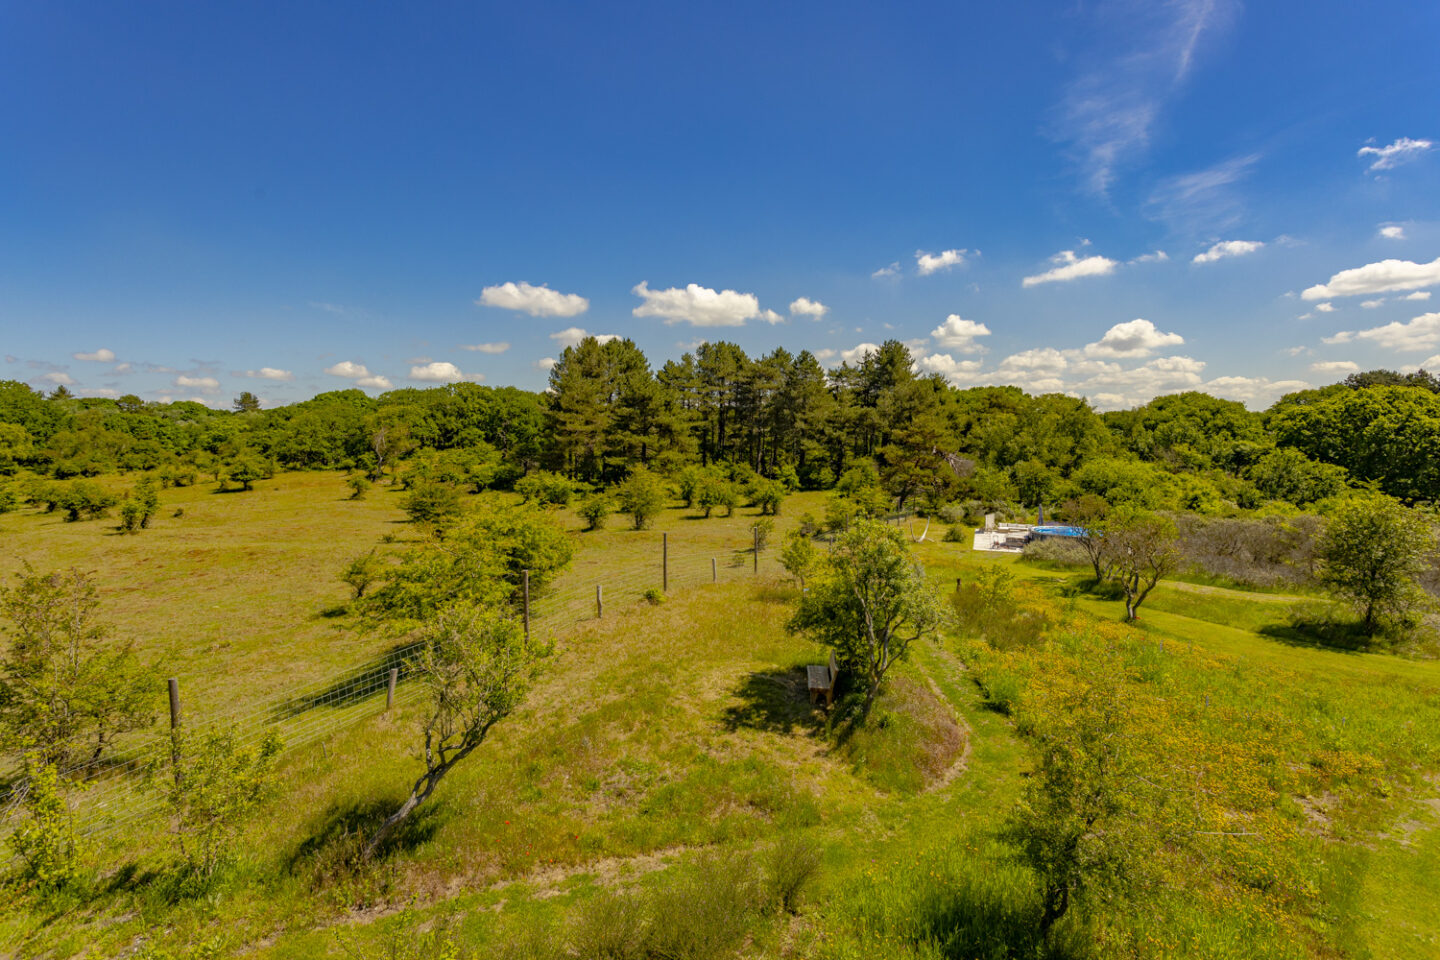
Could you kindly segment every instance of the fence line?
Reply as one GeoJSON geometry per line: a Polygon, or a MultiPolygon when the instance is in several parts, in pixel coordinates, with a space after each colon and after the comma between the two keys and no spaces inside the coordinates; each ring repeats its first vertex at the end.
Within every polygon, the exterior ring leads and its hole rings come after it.
{"type": "MultiPolygon", "coordinates": [[[[400,706],[422,699],[423,687],[407,681],[405,662],[419,642],[402,645],[381,656],[262,703],[251,704],[227,714],[206,714],[185,703],[183,687],[179,690],[184,730],[229,729],[243,747],[272,734],[278,734],[287,752],[315,743],[332,733],[383,711],[392,668],[398,672],[393,704],[400,706]]],[[[594,582],[567,584],[564,590],[539,592],[516,614],[526,617],[532,634],[557,637],[570,628],[610,616],[645,599],[649,590],[673,592],[715,582],[731,582],[756,576],[764,563],[767,571],[780,566],[776,557],[754,552],[754,543],[705,551],[678,552],[663,534],[654,561],[642,561],[623,571],[608,570],[594,582]],[[603,611],[597,611],[596,587],[603,587],[603,611]]],[[[163,801],[158,791],[143,789],[149,768],[169,762],[172,735],[150,733],[145,739],[130,738],[99,759],[78,762],[60,771],[65,778],[83,786],[72,795],[78,827],[86,836],[111,832],[157,812],[163,801]]],[[[26,784],[21,768],[12,769],[2,780],[10,789],[0,793],[0,841],[22,816],[19,800],[26,784]]]]}

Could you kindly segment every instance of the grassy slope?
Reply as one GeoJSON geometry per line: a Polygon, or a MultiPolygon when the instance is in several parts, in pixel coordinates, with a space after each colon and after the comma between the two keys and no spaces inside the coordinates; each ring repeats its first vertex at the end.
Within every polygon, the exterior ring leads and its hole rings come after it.
{"type": "MultiPolygon", "coordinates": [[[[1024,885],[987,834],[1010,809],[1030,755],[1003,717],[986,709],[961,665],[942,648],[922,648],[901,676],[909,691],[937,688],[969,729],[966,769],[941,789],[911,793],[896,756],[915,756],[902,741],[829,753],[803,703],[796,667],[821,658],[805,643],[786,636],[784,588],[749,584],[687,591],[659,608],[617,596],[607,617],[566,638],[523,714],[446,782],[434,806],[382,871],[352,877],[327,866],[379,812],[398,800],[417,767],[411,708],[377,716],[287,757],[284,792],[246,837],[246,850],[260,851],[219,897],[174,906],[121,881],[93,905],[58,917],[7,911],[0,938],[22,955],[113,955],[144,938],[192,944],[212,935],[253,957],[341,955],[333,930],[342,929],[361,946],[380,944],[397,925],[396,909],[413,900],[428,917],[444,904],[464,910],[466,939],[494,943],[519,931],[557,927],[601,887],[659,882],[667,866],[703,847],[761,848],[779,838],[805,834],[825,843],[827,860],[799,921],[768,925],[751,949],[754,956],[924,956],[908,944],[866,940],[867,916],[884,914],[887,888],[944,871],[934,858],[955,856],[994,885],[1024,885]]],[[[50,516],[0,515],[7,551],[43,566],[81,563],[100,572],[107,613],[143,650],[164,655],[194,701],[265,699],[377,652],[321,614],[345,597],[333,571],[387,531],[405,536],[393,493],[352,504],[335,474],[286,475],[250,494],[166,491],[166,505],[183,504],[187,516],[174,520],[167,509],[150,532],[129,539],[108,535],[102,524],[63,524],[50,516]],[[198,604],[190,591],[197,582],[211,587],[198,604]]],[[[1317,707],[1359,726],[1358,739],[1383,736],[1389,728],[1364,729],[1365,716],[1440,709],[1440,667],[1374,655],[1305,649],[1258,634],[1267,624],[1283,622],[1288,604],[1231,591],[1160,588],[1147,605],[1145,629],[1168,641],[1240,658],[1255,684],[1282,672],[1295,690],[1314,685],[1317,707]]],[[[1438,950],[1432,917],[1440,914],[1440,885],[1430,864],[1440,854],[1440,817],[1425,800],[1435,793],[1423,779],[1412,793],[1375,805],[1352,828],[1360,835],[1327,839],[1322,849],[1357,910],[1334,919],[1333,939],[1351,957],[1424,957],[1438,950]]],[[[555,592],[583,598],[574,603],[582,615],[595,581],[651,566],[658,579],[658,531],[669,530],[675,583],[709,579],[709,556],[733,557],[751,518],[690,520],[678,510],[662,516],[653,533],[613,528],[583,537],[575,568],[555,592]]],[[[1011,559],[976,556],[950,543],[919,548],[937,585],[1011,559]]],[[[1017,574],[1049,585],[1059,602],[1072,602],[1114,618],[1119,605],[1082,598],[1062,600],[1067,575],[1015,565],[1017,574]]],[[[128,839],[137,872],[163,863],[163,836],[138,831],[128,839]]],[[[792,498],[782,528],[806,509],[818,511],[818,496],[792,498]]],[[[982,916],[989,901],[975,893],[967,902],[982,916]]]]}

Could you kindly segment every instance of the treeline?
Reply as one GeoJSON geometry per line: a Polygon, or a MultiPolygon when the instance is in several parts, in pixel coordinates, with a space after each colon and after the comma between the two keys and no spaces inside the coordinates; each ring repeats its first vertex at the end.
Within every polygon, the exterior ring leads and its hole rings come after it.
{"type": "Polygon", "coordinates": [[[188,483],[206,475],[245,484],[276,469],[353,469],[379,476],[429,450],[462,463],[467,484],[510,489],[523,475],[545,469],[597,487],[617,482],[641,466],[673,478],[690,466],[737,468],[799,488],[828,489],[854,468],[875,469],[886,493],[896,502],[1056,503],[1088,493],[1150,507],[1220,515],[1279,501],[1301,507],[1363,484],[1412,503],[1440,500],[1440,382],[1430,375],[1372,371],[1325,388],[1290,394],[1263,413],[1195,391],[1160,397],[1139,408],[1098,414],[1082,399],[1056,394],[1031,396],[1012,386],[956,389],[937,376],[918,376],[905,345],[891,340],[859,362],[826,370],[812,353],[777,350],[753,359],[732,342],[709,343],[655,369],[632,341],[587,339],[562,354],[543,393],[462,383],[429,389],[400,389],[373,398],[358,390],[337,391],[266,411],[244,393],[229,412],[192,402],[148,403],[136,396],[78,399],[62,388],[47,396],[19,382],[0,382],[0,476],[27,472],[60,480],[131,471],[155,472],[162,483],[188,483]]]}

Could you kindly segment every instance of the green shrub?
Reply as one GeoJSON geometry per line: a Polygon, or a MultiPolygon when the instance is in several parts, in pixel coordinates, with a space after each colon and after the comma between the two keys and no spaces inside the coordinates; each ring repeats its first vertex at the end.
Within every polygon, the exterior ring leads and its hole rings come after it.
{"type": "Polygon", "coordinates": [[[43,890],[54,890],[72,886],[81,878],[82,868],[80,846],[62,782],[54,765],[43,761],[36,752],[25,757],[25,774],[20,803],[25,815],[7,839],[19,863],[18,879],[43,890]]]}
{"type": "Polygon", "coordinates": [[[647,589],[643,595],[643,600],[652,605],[659,605],[665,601],[665,595],[661,589],[652,587],[647,589]]]}
{"type": "Polygon", "coordinates": [[[778,515],[786,495],[786,488],[781,484],[775,481],[759,480],[751,488],[751,498],[753,505],[759,507],[762,514],[778,515]]]}
{"type": "Polygon", "coordinates": [[[364,499],[371,487],[371,482],[362,474],[355,474],[347,479],[346,484],[351,489],[351,494],[349,499],[354,500],[364,499]]]}
{"type": "Polygon", "coordinates": [[[615,489],[615,497],[621,511],[630,516],[636,530],[647,528],[653,517],[659,514],[664,507],[665,491],[659,479],[651,472],[642,467],[634,470],[628,478],[615,489]]]}
{"type": "Polygon", "coordinates": [[[574,494],[574,485],[566,478],[554,473],[543,471],[529,473],[514,484],[514,491],[521,495],[523,502],[533,502],[547,506],[568,506],[574,494]]]}
{"type": "Polygon", "coordinates": [[[754,521],[750,526],[752,533],[752,540],[754,549],[762,551],[766,549],[768,545],[769,537],[772,533],[774,528],[774,521],[765,516],[754,521]]]}
{"type": "Polygon", "coordinates": [[[424,525],[438,525],[458,515],[461,511],[461,496],[454,488],[441,482],[424,480],[418,482],[402,500],[401,507],[414,523],[424,525]]]}
{"type": "Polygon", "coordinates": [[[582,501],[578,510],[578,515],[587,522],[586,531],[595,531],[603,528],[606,520],[614,508],[608,497],[602,494],[593,494],[582,501]]]}

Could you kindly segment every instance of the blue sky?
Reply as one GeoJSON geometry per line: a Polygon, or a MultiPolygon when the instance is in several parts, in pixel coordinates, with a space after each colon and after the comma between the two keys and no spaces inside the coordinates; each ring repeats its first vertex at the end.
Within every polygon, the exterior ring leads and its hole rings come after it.
{"type": "Polygon", "coordinates": [[[1085,395],[1104,409],[1191,387],[1265,406],[1281,393],[1372,367],[1440,366],[1440,189],[1440,4],[1425,4],[1171,2],[956,4],[8,4],[0,19],[0,376],[87,394],[199,399],[222,406],[246,388],[274,404],[356,384],[373,391],[463,377],[535,389],[575,331],[632,337],[657,365],[706,339],[733,339],[751,352],[808,348],[832,365],[892,336],[910,344],[920,367],[963,385],[998,382],[1085,395]]]}

